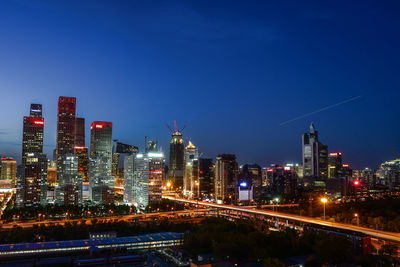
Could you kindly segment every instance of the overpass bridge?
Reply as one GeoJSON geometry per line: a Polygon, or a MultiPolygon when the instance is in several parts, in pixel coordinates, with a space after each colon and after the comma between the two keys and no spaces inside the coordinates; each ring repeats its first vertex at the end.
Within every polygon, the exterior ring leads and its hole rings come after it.
{"type": "Polygon", "coordinates": [[[277,218],[293,222],[297,222],[331,227],[343,230],[348,230],[365,234],[376,238],[394,242],[400,243],[400,233],[389,232],[385,231],[376,230],[369,228],[346,224],[326,221],[309,217],[296,215],[273,211],[257,209],[258,208],[248,208],[237,206],[213,203],[193,200],[185,199],[169,196],[163,196],[163,198],[179,202],[186,203],[198,206],[204,206],[206,207],[232,211],[255,216],[259,216],[277,218]]]}

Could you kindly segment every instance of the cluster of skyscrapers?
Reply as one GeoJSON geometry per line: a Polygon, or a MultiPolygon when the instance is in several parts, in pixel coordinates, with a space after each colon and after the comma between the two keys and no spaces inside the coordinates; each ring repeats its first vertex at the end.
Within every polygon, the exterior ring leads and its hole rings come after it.
{"type": "Polygon", "coordinates": [[[190,141],[185,145],[182,133],[175,123],[170,142],[169,153],[169,164],[165,165],[165,157],[156,141],[146,141],[144,152],[140,154],[137,146],[125,144],[112,139],[113,123],[103,121],[95,121],[90,124],[90,147],[86,146],[85,137],[85,119],[76,117],[76,97],[59,97],[58,101],[56,147],[52,161],[43,152],[43,132],[45,123],[42,114],[42,104],[31,104],[29,116],[23,117],[22,157],[19,167],[13,158],[1,157],[0,190],[16,190],[16,206],[32,206],[53,203],[64,205],[76,205],[86,200],[93,204],[125,203],[144,208],[151,203],[161,201],[162,194],[177,193],[184,197],[192,199],[205,199],[219,203],[246,203],[263,197],[286,196],[293,197],[298,194],[299,188],[309,192],[323,191],[341,195],[368,190],[400,190],[400,160],[389,161],[382,164],[379,169],[351,170],[348,164],[342,163],[342,152],[328,152],[328,146],[322,144],[313,123],[310,127],[310,132],[302,135],[302,164],[288,164],[282,165],[272,164],[268,167],[261,167],[256,164],[239,165],[234,154],[219,154],[214,162],[212,158],[201,158],[197,147],[190,141]]]}

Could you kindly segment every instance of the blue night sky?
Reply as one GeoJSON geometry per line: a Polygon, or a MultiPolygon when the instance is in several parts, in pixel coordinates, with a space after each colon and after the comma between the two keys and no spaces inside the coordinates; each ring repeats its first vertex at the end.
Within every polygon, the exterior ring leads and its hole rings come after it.
{"type": "Polygon", "coordinates": [[[89,123],[95,120],[113,121],[113,138],[144,148],[144,135],[157,140],[168,150],[170,133],[165,124],[177,119],[178,125],[188,125],[183,133],[186,141],[190,140],[198,146],[204,157],[214,157],[220,153],[235,153],[240,163],[255,162],[263,166],[273,163],[301,162],[301,133],[308,131],[310,122],[314,121],[322,142],[328,145],[330,152],[344,152],[344,160],[354,168],[377,167],[380,162],[393,158],[395,150],[400,155],[399,101],[400,97],[400,1],[267,1],[145,1],[59,1],[6,0],[0,2],[0,101],[2,113],[0,127],[0,154],[14,157],[20,160],[23,116],[29,115],[29,103],[43,103],[45,123],[45,151],[51,157],[56,140],[57,100],[60,95],[77,97],[77,114],[86,119],[87,137],[89,136],[89,123]],[[355,97],[352,101],[312,114],[282,125],[286,121],[355,97]]]}

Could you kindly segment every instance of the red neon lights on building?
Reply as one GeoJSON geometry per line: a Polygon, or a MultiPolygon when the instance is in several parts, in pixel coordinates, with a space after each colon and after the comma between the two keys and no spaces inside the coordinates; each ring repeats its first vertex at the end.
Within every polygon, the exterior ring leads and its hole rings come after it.
{"type": "Polygon", "coordinates": [[[360,183],[357,179],[355,182],[354,180],[354,185],[359,185],[360,183]]]}
{"type": "Polygon", "coordinates": [[[34,122],[33,120],[34,124],[39,125],[44,125],[44,122],[39,120],[35,120],[34,122]]]}
{"type": "Polygon", "coordinates": [[[112,123],[110,122],[104,122],[96,121],[91,124],[91,129],[95,128],[97,129],[101,129],[105,127],[109,127],[112,128],[112,123]]]}

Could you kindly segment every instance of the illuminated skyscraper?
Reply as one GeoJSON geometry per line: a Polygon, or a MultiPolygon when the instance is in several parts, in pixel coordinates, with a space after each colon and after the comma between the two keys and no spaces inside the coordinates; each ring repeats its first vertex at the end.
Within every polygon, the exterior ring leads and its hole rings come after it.
{"type": "Polygon", "coordinates": [[[134,154],[127,155],[124,159],[124,203],[131,204],[134,202],[135,198],[135,184],[134,175],[135,167],[135,163],[136,153],[132,153],[134,154]]]}
{"type": "Polygon", "coordinates": [[[195,199],[199,198],[200,194],[199,168],[198,148],[194,146],[189,140],[189,144],[185,147],[184,154],[184,161],[185,167],[183,187],[183,194],[189,198],[195,199]]]}
{"type": "Polygon", "coordinates": [[[58,187],[56,187],[56,203],[60,204],[69,205],[76,205],[82,202],[82,176],[78,174],[78,157],[73,154],[66,154],[62,155],[57,167],[58,169],[58,187]]]}
{"type": "Polygon", "coordinates": [[[55,187],[57,184],[57,169],[56,162],[54,161],[50,161],[47,168],[47,182],[48,186],[55,187]]]}
{"type": "Polygon", "coordinates": [[[213,198],[214,192],[214,173],[213,160],[210,158],[199,158],[199,175],[200,191],[200,195],[205,197],[208,198],[213,198]]]}
{"type": "Polygon", "coordinates": [[[273,196],[284,194],[294,197],[297,191],[297,171],[295,165],[291,164],[288,164],[284,167],[276,164],[272,164],[267,170],[267,178],[268,182],[269,192],[273,196]]]}
{"type": "Polygon", "coordinates": [[[178,130],[176,123],[174,120],[174,129],[172,132],[172,136],[170,142],[170,152],[168,174],[168,178],[172,181],[174,189],[183,189],[184,160],[184,142],[181,131],[178,130]]]}
{"type": "Polygon", "coordinates": [[[139,207],[144,208],[149,204],[149,158],[143,154],[137,154],[134,163],[133,186],[132,196],[133,202],[135,202],[139,207]]]}
{"type": "Polygon", "coordinates": [[[77,154],[78,160],[78,174],[82,175],[83,181],[84,182],[88,182],[88,149],[85,144],[85,119],[83,118],[76,118],[75,121],[75,141],[74,152],[76,156],[77,154]]]}
{"type": "Polygon", "coordinates": [[[144,155],[147,156],[149,160],[149,186],[148,190],[149,194],[149,203],[160,202],[161,202],[162,198],[163,173],[165,160],[164,157],[163,153],[156,151],[152,151],[154,152],[149,152],[144,155]]]}
{"type": "Polygon", "coordinates": [[[84,146],[82,147],[75,146],[75,154],[78,158],[78,174],[82,176],[83,182],[89,182],[88,177],[88,148],[84,146]]]}
{"type": "Polygon", "coordinates": [[[218,156],[216,161],[214,174],[215,176],[214,182],[215,188],[215,199],[217,203],[234,203],[238,200],[238,195],[237,186],[238,182],[237,178],[238,174],[238,165],[236,161],[236,156],[231,154],[223,154],[218,156]]]}
{"type": "Polygon", "coordinates": [[[310,126],[310,133],[303,134],[302,139],[303,168],[304,177],[315,177],[326,178],[328,175],[328,147],[320,142],[318,138],[318,131],[315,130],[313,122],[310,126]]]}
{"type": "Polygon", "coordinates": [[[42,117],[42,105],[40,104],[31,104],[30,107],[30,117],[42,117]]]}
{"type": "Polygon", "coordinates": [[[85,119],[83,118],[78,118],[78,116],[75,120],[75,146],[81,147],[85,147],[85,119]]]}
{"type": "Polygon", "coordinates": [[[78,166],[76,161],[76,173],[74,172],[76,155],[74,157],[75,137],[75,125],[76,103],[76,98],[72,97],[59,97],[58,102],[57,133],[56,151],[57,161],[57,176],[58,186],[56,189],[56,201],[61,204],[69,204],[80,203],[82,192],[82,185],[79,189],[75,184],[77,184],[77,170],[78,166]]]}
{"type": "Polygon", "coordinates": [[[161,152],[155,151],[150,151],[143,154],[133,154],[125,157],[124,162],[124,202],[128,204],[135,204],[144,209],[149,203],[160,202],[162,195],[162,182],[164,162],[164,156],[161,152]]]}
{"type": "Polygon", "coordinates": [[[338,152],[339,153],[329,153],[328,160],[328,176],[329,178],[342,177],[342,153],[338,152]]]}
{"type": "Polygon", "coordinates": [[[1,157],[1,163],[0,184],[0,188],[5,189],[11,189],[15,187],[16,180],[17,166],[15,159],[3,157],[2,159],[1,157]]]}
{"type": "Polygon", "coordinates": [[[109,175],[111,175],[112,153],[112,122],[104,122],[96,121],[91,124],[91,132],[90,155],[91,159],[97,155],[103,156],[107,158],[107,171],[109,175]]]}
{"type": "Polygon", "coordinates": [[[42,105],[38,104],[31,104],[30,111],[30,117],[24,117],[23,124],[23,129],[22,152],[22,164],[24,165],[26,161],[27,155],[31,153],[43,153],[43,138],[44,120],[42,117],[42,105]]]}
{"type": "Polygon", "coordinates": [[[73,154],[75,145],[75,124],[76,102],[76,98],[72,97],[59,97],[58,102],[57,132],[56,152],[57,156],[57,165],[59,165],[63,155],[68,154],[73,154]]]}
{"type": "Polygon", "coordinates": [[[109,158],[105,156],[101,155],[96,155],[89,159],[89,197],[94,203],[99,204],[107,204],[114,203],[114,192],[113,190],[114,186],[114,178],[108,174],[108,165],[109,158]]]}
{"type": "Polygon", "coordinates": [[[239,184],[239,195],[241,190],[243,191],[250,190],[250,185],[252,188],[252,196],[255,200],[262,196],[261,195],[262,177],[261,168],[259,165],[255,164],[246,164],[240,167],[239,184]],[[242,179],[242,182],[246,182],[246,186],[240,185],[241,183],[240,179],[242,179]]]}
{"type": "Polygon", "coordinates": [[[89,167],[90,198],[96,203],[112,203],[114,199],[114,186],[115,182],[112,173],[112,122],[104,122],[96,121],[91,124],[90,162],[89,167]]]}
{"type": "Polygon", "coordinates": [[[46,155],[39,153],[32,153],[27,155],[26,161],[24,169],[24,176],[18,184],[17,189],[16,202],[18,206],[34,206],[39,204],[44,205],[47,203],[47,171],[48,161],[46,155]]]}

